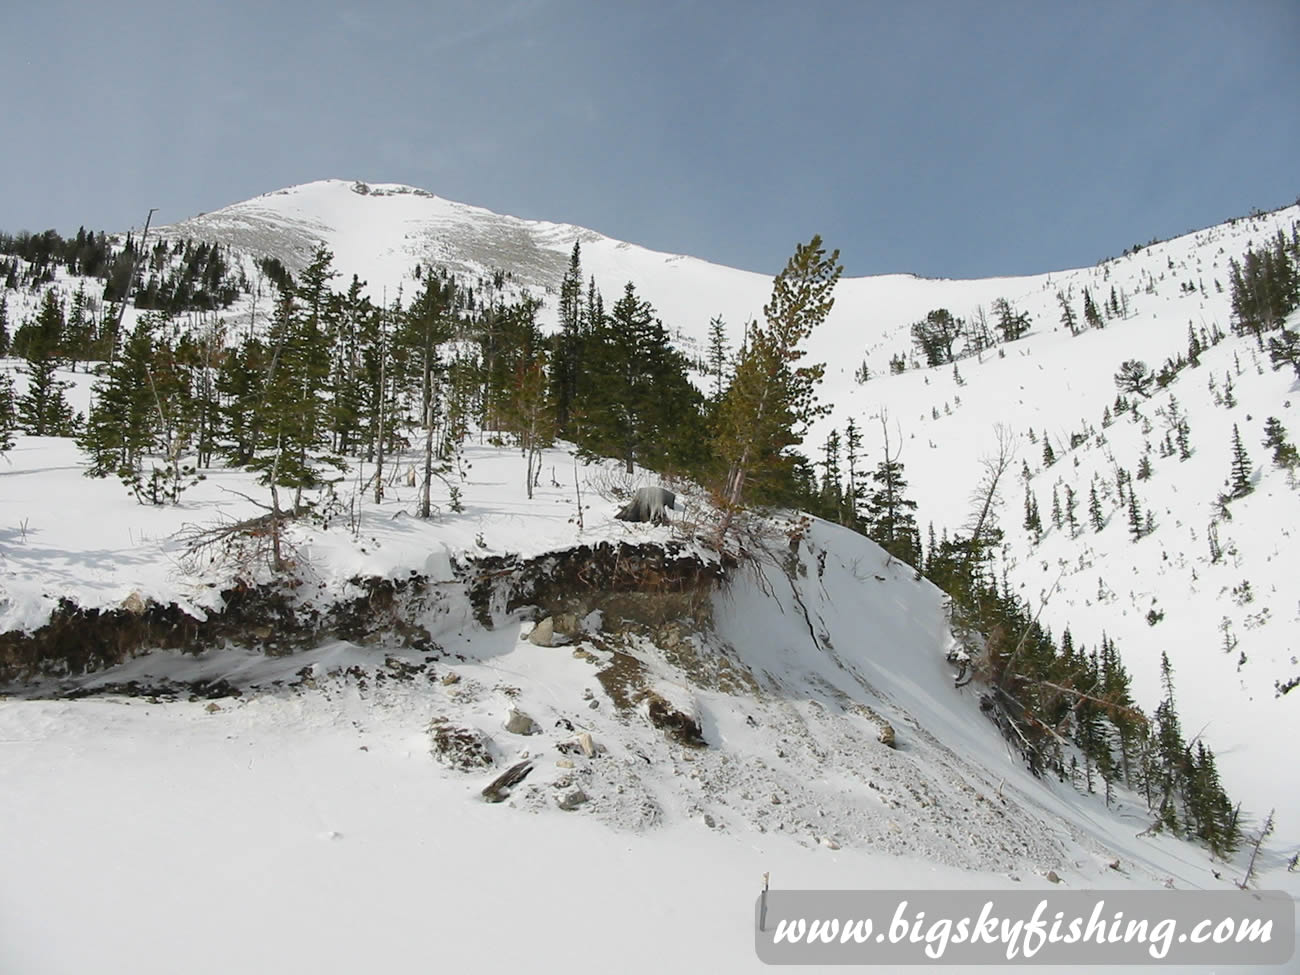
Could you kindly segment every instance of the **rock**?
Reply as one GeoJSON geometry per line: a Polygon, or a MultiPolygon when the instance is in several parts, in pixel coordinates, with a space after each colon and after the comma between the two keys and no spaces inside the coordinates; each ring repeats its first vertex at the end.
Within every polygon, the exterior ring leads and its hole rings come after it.
{"type": "Polygon", "coordinates": [[[508,797],[512,788],[528,776],[534,765],[531,761],[523,761],[512,766],[490,783],[481,793],[485,801],[493,803],[501,802],[508,797]]]}
{"type": "Polygon", "coordinates": [[[542,730],[532,717],[521,711],[510,709],[505,725],[505,730],[510,733],[520,735],[528,736],[537,734],[542,730]]]}
{"type": "Polygon", "coordinates": [[[578,733],[577,742],[584,755],[589,758],[594,757],[596,753],[596,747],[590,734],[586,732],[578,733]]]}
{"type": "Polygon", "coordinates": [[[706,813],[702,818],[705,826],[712,829],[716,827],[716,822],[712,816],[706,813]]]}
{"type": "Polygon", "coordinates": [[[556,766],[561,768],[572,769],[575,767],[573,760],[562,758],[556,761],[556,766]]]}
{"type": "Polygon", "coordinates": [[[598,699],[591,699],[589,705],[588,704],[589,709],[594,710],[599,709],[600,703],[598,699]]]}
{"type": "Polygon", "coordinates": [[[551,647],[554,643],[554,619],[548,616],[534,626],[528,637],[528,641],[536,646],[551,647]]]}
{"type": "Polygon", "coordinates": [[[1060,884],[1061,879],[1057,873],[1053,870],[1049,870],[1045,878],[1050,882],[1056,884],[1060,884]]]}
{"type": "Polygon", "coordinates": [[[141,596],[139,592],[132,592],[121,602],[121,608],[127,612],[137,616],[143,614],[147,607],[147,601],[141,596]]]}
{"type": "Polygon", "coordinates": [[[459,674],[455,672],[448,672],[441,680],[441,685],[448,686],[454,685],[460,682],[461,678],[459,674]]]}
{"type": "Polygon", "coordinates": [[[878,732],[878,741],[888,747],[895,748],[895,732],[893,727],[890,723],[884,722],[878,732]]]}
{"type": "Polygon", "coordinates": [[[273,632],[273,628],[269,625],[259,625],[250,627],[250,633],[256,638],[260,640],[266,640],[270,638],[273,632]]]}
{"type": "Polygon", "coordinates": [[[560,809],[566,811],[573,811],[589,801],[588,795],[579,788],[571,791],[562,796],[557,799],[557,804],[560,809]]]}
{"type": "Polygon", "coordinates": [[[212,713],[217,712],[222,710],[219,704],[214,701],[206,705],[205,709],[208,713],[212,713]]]}
{"type": "Polygon", "coordinates": [[[436,758],[451,767],[463,771],[470,771],[491,766],[494,762],[490,749],[491,740],[481,731],[449,725],[445,719],[435,719],[430,724],[431,749],[436,758]]]}
{"type": "Polygon", "coordinates": [[[830,837],[820,837],[818,841],[821,845],[831,850],[838,850],[841,848],[839,843],[834,839],[830,837]]]}

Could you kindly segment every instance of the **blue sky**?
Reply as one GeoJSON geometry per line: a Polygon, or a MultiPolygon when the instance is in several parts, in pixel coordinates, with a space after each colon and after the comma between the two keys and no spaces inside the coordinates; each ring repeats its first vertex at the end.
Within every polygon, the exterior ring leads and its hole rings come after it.
{"type": "Polygon", "coordinates": [[[1300,197],[1300,5],[1293,0],[1155,3],[838,2],[545,0],[425,2],[72,2],[49,0],[4,12],[0,48],[6,79],[0,116],[0,230],[138,227],[151,206],[166,223],[294,183],[330,177],[414,184],[449,198],[520,216],[576,223],[653,248],[774,274],[800,240],[819,232],[853,275],[905,271],[942,278],[1028,273],[1094,263],[1125,248],[1300,197]]]}

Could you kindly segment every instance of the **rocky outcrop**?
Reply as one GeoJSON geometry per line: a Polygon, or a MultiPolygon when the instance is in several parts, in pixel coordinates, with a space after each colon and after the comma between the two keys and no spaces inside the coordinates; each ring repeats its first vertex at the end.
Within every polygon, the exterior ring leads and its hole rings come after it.
{"type": "Polygon", "coordinates": [[[488,628],[526,606],[537,607],[540,623],[532,632],[534,643],[544,646],[570,641],[581,632],[581,621],[597,610],[609,623],[656,627],[679,620],[708,617],[711,593],[729,571],[724,563],[706,561],[674,544],[616,545],[605,543],[549,553],[539,558],[493,557],[457,563],[454,580],[434,580],[413,572],[406,578],[357,577],[349,581],[346,598],[308,589],[293,577],[264,586],[236,586],[221,592],[220,608],[200,619],[176,604],[158,605],[134,592],[117,607],[86,608],[64,598],[46,624],[32,632],[12,631],[0,634],[0,684],[36,677],[65,677],[101,670],[152,649],[171,649],[194,652],[231,646],[252,647],[271,655],[290,654],[335,639],[360,644],[439,650],[435,641],[421,623],[460,595],[467,596],[478,621],[488,628]]]}

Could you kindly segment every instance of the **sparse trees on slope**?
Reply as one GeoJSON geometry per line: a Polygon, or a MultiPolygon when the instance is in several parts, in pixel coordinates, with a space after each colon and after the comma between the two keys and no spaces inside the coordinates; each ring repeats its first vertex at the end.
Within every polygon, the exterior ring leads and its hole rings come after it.
{"type": "Polygon", "coordinates": [[[993,311],[997,318],[997,327],[1005,342],[1015,341],[1027,333],[1030,327],[1030,320],[1028,315],[1022,312],[1016,312],[1010,302],[1004,298],[998,298],[993,303],[993,311]]]}
{"type": "Polygon", "coordinates": [[[1265,423],[1265,438],[1262,444],[1273,451],[1272,459],[1275,465],[1282,469],[1293,470],[1300,462],[1300,456],[1295,445],[1287,440],[1287,432],[1281,421],[1274,417],[1268,417],[1265,423]]]}
{"type": "Polygon", "coordinates": [[[1300,334],[1283,326],[1278,336],[1270,337],[1268,341],[1268,348],[1270,361],[1275,369],[1279,369],[1284,365],[1290,365],[1298,378],[1300,378],[1300,334]]]}
{"type": "Polygon", "coordinates": [[[947,309],[940,308],[930,311],[923,320],[915,323],[910,327],[913,340],[918,349],[925,357],[928,365],[934,366],[953,362],[953,344],[962,333],[964,324],[962,320],[953,316],[947,309]]]}

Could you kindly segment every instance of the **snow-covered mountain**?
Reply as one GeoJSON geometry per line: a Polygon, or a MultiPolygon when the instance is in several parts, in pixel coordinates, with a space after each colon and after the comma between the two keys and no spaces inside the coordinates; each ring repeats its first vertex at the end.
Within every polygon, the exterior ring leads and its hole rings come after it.
{"type": "MultiPolygon", "coordinates": [[[[956,689],[944,595],[864,538],[828,524],[771,524],[765,559],[716,584],[717,563],[676,529],[615,521],[615,473],[578,464],[564,447],[547,452],[537,497],[525,499],[518,451],[478,443],[467,448],[459,499],[442,489],[432,523],[409,517],[416,493],[400,478],[380,505],[343,497],[331,520],[293,527],[298,585],[289,611],[277,603],[259,643],[287,650],[294,627],[329,635],[284,657],[215,636],[196,654],[162,651],[92,674],[33,686],[92,700],[0,698],[0,848],[21,887],[0,883],[0,914],[31,938],[0,927],[0,953],[24,970],[94,966],[71,941],[54,949],[56,909],[90,924],[84,943],[128,950],[121,912],[100,909],[102,889],[71,878],[117,876],[123,904],[145,897],[194,863],[201,869],[157,910],[162,950],[252,915],[252,942],[273,957],[327,969],[408,967],[428,915],[459,932],[439,960],[478,970],[532,961],[530,942],[547,944],[556,968],[626,951],[630,913],[681,926],[685,936],[629,966],[752,970],[748,914],[760,873],[803,887],[1230,886],[1245,868],[1165,836],[1143,835],[1151,819],[1142,798],[1119,791],[1113,806],[1067,782],[1034,778],[978,707],[978,684],[956,689]],[[631,608],[618,585],[574,602],[538,588],[518,607],[504,590],[474,590],[473,572],[552,572],[601,545],[671,551],[697,563],[691,629],[677,606],[631,608]],[[417,624],[430,643],[328,622],[328,608],[342,600],[417,624]],[[523,760],[535,763],[503,808],[476,801],[494,775],[523,760]],[[350,935],[302,943],[282,929],[305,916],[350,935]],[[561,637],[527,640],[546,615],[561,637]],[[582,947],[555,939],[572,921],[582,947]],[[472,891],[496,884],[494,909],[472,891]]],[[[1115,639],[1148,711],[1159,698],[1159,654],[1169,653],[1185,730],[1213,744],[1228,793],[1241,800],[1248,838],[1274,806],[1277,826],[1258,867],[1262,885],[1300,891],[1285,862],[1300,840],[1300,784],[1279,769],[1300,726],[1300,696],[1274,690],[1300,673],[1300,558],[1291,544],[1300,496],[1260,443],[1267,416],[1300,433],[1299,386],[1229,326],[1228,261],[1300,219],[1298,206],[1200,231],[1083,269],[970,282],[896,275],[842,279],[831,318],[810,340],[810,359],[828,363],[820,398],[833,407],[806,438],[806,454],[852,417],[867,437],[866,467],[881,459],[884,419],[924,527],[957,532],[1000,425],[1018,449],[1004,493],[999,569],[1058,635],[1068,625],[1077,645],[1115,639]],[[973,320],[1000,298],[1032,320],[1026,336],[932,369],[914,363],[910,326],[938,307],[973,320]],[[1115,371],[1129,358],[1158,366],[1186,352],[1189,332],[1226,336],[1130,412],[1115,416],[1115,371]],[[1232,502],[1212,556],[1207,534],[1229,467],[1234,423],[1253,459],[1254,493],[1232,502]],[[1114,495],[1117,468],[1135,475],[1150,442],[1151,478],[1132,482],[1153,530],[1134,542],[1114,495]],[[1075,336],[1061,325],[1061,294],[1081,320],[1084,291],[1123,310],[1075,336]],[[1159,455],[1173,397],[1191,429],[1189,458],[1159,455]],[[1052,495],[1077,497],[1078,534],[1051,525],[1052,495]],[[1022,524],[1025,490],[1036,496],[1046,529],[1038,540],[1022,524]],[[1105,526],[1094,531],[1086,507],[1095,478],[1105,526]]],[[[415,266],[441,266],[472,282],[506,271],[509,287],[545,298],[544,320],[555,321],[554,295],[573,248],[608,299],[630,279],[687,349],[703,351],[709,319],[721,314],[737,344],[744,321],[762,315],[772,278],[615,241],[588,229],[505,217],[403,186],[326,181],[286,189],[156,230],[164,237],[219,241],[247,261],[271,255],[296,272],[323,244],[343,277],[361,276],[375,299],[411,288],[415,266]]],[[[65,598],[85,610],[138,615],[168,647],[189,624],[148,608],[172,606],[200,622],[229,606],[239,553],[186,547],[196,528],[258,516],[252,474],[215,470],[174,508],[140,507],[113,481],[88,480],[71,441],[20,436],[0,472],[0,635],[38,630],[65,598]]],[[[72,401],[85,408],[90,378],[75,373],[72,401]]],[[[8,305],[12,322],[36,307],[30,294],[8,305]]],[[[653,576],[652,591],[681,588],[672,574],[653,576]]],[[[235,321],[253,314],[247,301],[226,312],[235,321]]]]}
{"type": "MultiPolygon", "coordinates": [[[[955,532],[969,517],[969,496],[1001,424],[1016,434],[1016,473],[1029,464],[1032,490],[1048,520],[1054,487],[1062,505],[1067,484],[1074,490],[1083,527],[1077,539],[1051,527],[1037,545],[1021,525],[1025,487],[1019,476],[1005,486],[1002,524],[1008,538],[1005,565],[1012,583],[1058,634],[1068,625],[1076,641],[1095,648],[1104,632],[1117,642],[1133,674],[1138,699],[1149,705],[1159,698],[1159,652],[1169,652],[1187,725],[1201,731],[1222,750],[1229,789],[1259,815],[1273,804],[1300,812],[1300,782],[1279,781],[1269,766],[1245,758],[1261,743],[1300,735],[1300,704],[1275,692],[1275,684],[1300,676],[1300,612],[1291,581],[1300,577],[1300,557],[1287,541],[1300,513],[1300,498],[1261,447],[1263,420],[1275,415],[1292,431],[1300,431],[1300,404],[1292,375],[1273,371],[1253,340],[1232,336],[1228,262],[1295,225],[1300,205],[1207,228],[1084,268],[1030,276],[961,281],[898,275],[856,277],[850,253],[830,320],[809,341],[809,358],[828,365],[821,396],[834,410],[811,430],[803,449],[813,459],[829,431],[854,418],[866,436],[868,468],[881,457],[883,415],[905,466],[921,524],[955,532]],[[992,314],[999,297],[1032,319],[1026,337],[950,365],[889,374],[891,357],[916,361],[909,327],[939,307],[968,320],[992,314]],[[1154,459],[1153,477],[1137,484],[1140,500],[1154,516],[1155,533],[1134,544],[1113,498],[1116,468],[1135,473],[1147,444],[1158,447],[1171,395],[1191,423],[1192,459],[1154,459]],[[1155,368],[1187,351],[1189,329],[1228,335],[1139,408],[1141,416],[1103,428],[1103,414],[1117,397],[1113,377],[1123,360],[1140,359],[1155,368]],[[1260,490],[1234,506],[1220,542],[1230,556],[1211,565],[1207,531],[1228,464],[1234,422],[1253,456],[1260,490]],[[1060,324],[1062,293],[1081,323],[1085,288],[1100,306],[1114,294],[1123,311],[1074,337],[1060,324]],[[1105,509],[1106,529],[1096,534],[1086,525],[1086,507],[1095,474],[1105,509]],[[1236,406],[1217,405],[1220,390],[1231,375],[1236,406]],[[1051,441],[1057,462],[1043,467],[1043,437],[1051,441]],[[1251,601],[1239,596],[1241,583],[1250,582],[1251,601]],[[856,381],[864,365],[872,378],[856,381]]],[[[270,253],[297,270],[321,244],[332,250],[343,276],[360,275],[376,298],[410,282],[413,265],[443,266],[474,281],[506,268],[517,286],[549,299],[542,317],[554,321],[555,293],[575,242],[580,242],[583,271],[610,297],[632,280],[687,349],[703,350],[710,318],[721,314],[737,345],[745,322],[762,314],[771,277],[653,251],[570,225],[528,221],[449,201],[411,187],[334,180],[292,187],[163,228],[163,234],[217,240],[254,254],[270,253]]]]}

